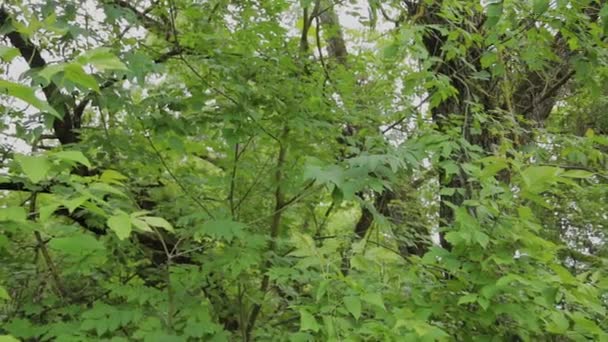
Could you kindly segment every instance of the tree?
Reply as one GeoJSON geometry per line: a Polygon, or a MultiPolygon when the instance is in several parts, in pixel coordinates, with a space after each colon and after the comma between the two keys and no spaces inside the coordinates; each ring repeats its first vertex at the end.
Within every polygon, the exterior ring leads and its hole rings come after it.
{"type": "Polygon", "coordinates": [[[14,141],[3,145],[0,221],[0,296],[3,339],[42,340],[361,340],[602,340],[608,338],[606,315],[607,133],[602,105],[605,101],[607,7],[604,1],[370,1],[363,4],[338,1],[153,1],[91,0],[78,7],[68,0],[36,2],[9,1],[0,8],[0,65],[6,75],[0,82],[4,134],[14,141]],[[347,18],[359,22],[353,30],[341,24],[347,18]]]}

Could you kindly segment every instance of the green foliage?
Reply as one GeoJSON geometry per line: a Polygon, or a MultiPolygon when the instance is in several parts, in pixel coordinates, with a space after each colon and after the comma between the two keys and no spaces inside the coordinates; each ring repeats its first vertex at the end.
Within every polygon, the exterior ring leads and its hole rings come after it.
{"type": "Polygon", "coordinates": [[[0,80],[0,90],[2,93],[21,100],[31,105],[40,110],[45,111],[59,118],[61,117],[59,113],[46,102],[38,98],[35,93],[34,89],[26,86],[5,80],[0,80]]]}
{"type": "Polygon", "coordinates": [[[0,9],[0,71],[0,107],[3,133],[11,138],[0,143],[0,341],[454,341],[604,341],[608,339],[608,230],[608,152],[606,6],[603,1],[370,1],[364,5],[329,1],[248,1],[242,2],[178,0],[165,2],[91,1],[80,7],[69,1],[8,1],[0,9]],[[339,26],[347,16],[361,23],[355,29],[339,26]]]}

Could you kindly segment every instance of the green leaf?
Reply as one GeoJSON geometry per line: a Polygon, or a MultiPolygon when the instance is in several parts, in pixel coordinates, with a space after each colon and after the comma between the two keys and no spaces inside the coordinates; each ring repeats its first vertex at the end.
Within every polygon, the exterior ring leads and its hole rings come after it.
{"type": "Polygon", "coordinates": [[[364,301],[380,308],[386,310],[382,296],[378,293],[367,293],[363,295],[362,294],[361,299],[364,301]]]}
{"type": "Polygon", "coordinates": [[[562,312],[555,311],[550,313],[550,320],[547,325],[547,331],[553,333],[557,334],[561,334],[565,333],[568,329],[570,324],[569,320],[566,317],[562,312]]]}
{"type": "Polygon", "coordinates": [[[308,165],[305,167],[304,178],[309,179],[313,179],[322,184],[333,184],[339,187],[341,187],[344,182],[345,175],[344,174],[344,170],[338,166],[334,165],[324,168],[314,165],[308,165]]]}
{"type": "Polygon", "coordinates": [[[52,155],[61,160],[79,163],[87,167],[87,168],[91,168],[92,166],[89,160],[85,157],[83,153],[79,151],[61,151],[57,152],[54,152],[52,155]]]}
{"type": "Polygon", "coordinates": [[[459,230],[457,231],[453,230],[445,234],[445,239],[453,245],[459,245],[463,243],[468,243],[469,241],[469,235],[459,230]]]}
{"type": "Polygon", "coordinates": [[[472,77],[473,79],[482,80],[490,80],[492,76],[489,72],[485,70],[480,70],[482,71],[479,71],[472,73],[472,77]]]}
{"type": "Polygon", "coordinates": [[[5,62],[10,62],[16,57],[20,55],[20,53],[18,49],[13,47],[1,46],[0,47],[0,60],[4,61],[5,62]]]}
{"type": "Polygon", "coordinates": [[[305,331],[309,330],[311,331],[318,332],[320,328],[320,327],[314,316],[304,309],[299,309],[300,315],[300,331],[305,331]]]}
{"type": "Polygon", "coordinates": [[[328,285],[330,284],[332,280],[330,279],[325,279],[321,281],[318,287],[316,294],[316,299],[315,297],[317,304],[321,300],[326,293],[328,285]]]}
{"type": "Polygon", "coordinates": [[[457,174],[458,174],[460,169],[458,165],[455,162],[451,161],[445,161],[440,164],[440,165],[445,171],[446,175],[457,174]]]}
{"type": "Polygon", "coordinates": [[[52,215],[61,205],[61,203],[57,202],[55,202],[48,205],[42,206],[41,206],[39,210],[39,218],[40,222],[46,222],[52,215]]]}
{"type": "Polygon", "coordinates": [[[480,60],[481,65],[483,69],[487,68],[491,66],[499,61],[497,52],[492,50],[483,54],[480,60]]]}
{"type": "Polygon", "coordinates": [[[601,19],[602,24],[603,32],[604,35],[608,35],[608,3],[603,5],[599,13],[599,16],[601,19]]]}
{"type": "Polygon", "coordinates": [[[0,221],[27,222],[27,213],[24,207],[10,206],[12,207],[0,208],[0,221]]]}
{"type": "Polygon", "coordinates": [[[124,183],[121,181],[128,179],[127,177],[118,172],[114,170],[105,170],[100,177],[100,181],[105,183],[121,185],[124,183]]]}
{"type": "Polygon", "coordinates": [[[474,231],[473,236],[474,240],[484,248],[486,248],[490,240],[489,236],[486,234],[480,231],[474,231]]]}
{"type": "Polygon", "coordinates": [[[104,245],[90,234],[78,233],[74,235],[62,237],[54,238],[49,242],[49,246],[53,249],[73,256],[80,256],[89,254],[96,251],[101,251],[105,249],[104,245]]]}
{"type": "Polygon", "coordinates": [[[211,220],[204,223],[195,237],[198,235],[200,238],[200,234],[208,235],[214,238],[223,239],[229,242],[233,240],[236,237],[242,236],[245,226],[243,223],[236,222],[229,219],[221,219],[217,220],[211,220]]]}
{"type": "Polygon", "coordinates": [[[65,78],[71,81],[76,84],[80,85],[87,89],[91,89],[97,92],[101,91],[100,90],[97,80],[92,76],[86,73],[80,65],[76,64],[69,64],[64,67],[65,78]]]}
{"type": "Polygon", "coordinates": [[[492,177],[502,170],[507,168],[509,166],[508,165],[507,161],[501,159],[495,158],[493,158],[483,169],[480,175],[480,178],[484,179],[488,177],[492,177]]]}
{"type": "Polygon", "coordinates": [[[15,159],[20,166],[22,170],[28,178],[34,183],[38,183],[46,178],[51,168],[51,164],[46,156],[38,156],[16,155],[15,159]]]}
{"type": "Polygon", "coordinates": [[[487,18],[485,24],[488,27],[493,27],[497,24],[501,17],[503,12],[503,6],[502,2],[498,3],[492,3],[487,5],[486,10],[487,14],[487,18]]]}
{"type": "Polygon", "coordinates": [[[576,279],[567,269],[562,266],[557,264],[554,264],[549,267],[556,273],[562,283],[565,284],[572,284],[572,285],[576,284],[577,280],[576,279]]]}
{"type": "Polygon", "coordinates": [[[476,302],[478,297],[477,294],[466,294],[468,295],[461,296],[458,301],[456,305],[460,305],[472,303],[476,302]]]}
{"type": "Polygon", "coordinates": [[[129,215],[123,212],[119,212],[107,220],[108,227],[113,231],[114,231],[120,240],[125,240],[123,239],[128,238],[132,230],[131,219],[129,215]]]}
{"type": "Polygon", "coordinates": [[[351,313],[356,320],[360,319],[361,313],[361,301],[359,297],[357,296],[346,296],[348,297],[344,297],[344,302],[345,306],[349,313],[351,313]]]}
{"type": "Polygon", "coordinates": [[[109,48],[98,48],[85,52],[84,54],[77,58],[77,61],[82,64],[90,64],[101,71],[112,70],[128,70],[124,63],[123,63],[113,54],[109,48]]]}
{"type": "Polygon", "coordinates": [[[4,92],[10,96],[15,97],[29,104],[42,111],[47,112],[51,114],[57,118],[61,119],[64,117],[61,115],[45,101],[41,100],[37,97],[33,88],[16,83],[11,82],[4,80],[0,80],[0,92],[4,92]]]}
{"type": "Polygon", "coordinates": [[[522,178],[524,182],[525,189],[533,194],[538,194],[542,192],[546,191],[550,188],[552,184],[556,183],[558,179],[558,176],[563,170],[557,167],[547,166],[530,166],[521,172],[522,178]]]}
{"type": "Polygon", "coordinates": [[[533,11],[535,15],[540,15],[547,11],[548,10],[550,5],[550,1],[548,0],[533,0],[533,11]]]}
{"type": "Polygon", "coordinates": [[[84,195],[86,196],[80,196],[62,201],[62,203],[68,210],[70,214],[74,212],[74,210],[83,205],[89,198],[89,196],[84,195]]]}
{"type": "Polygon", "coordinates": [[[149,217],[142,217],[140,218],[150,226],[155,227],[162,228],[170,232],[174,232],[174,229],[172,225],[167,221],[163,218],[159,217],[153,217],[147,216],[149,217]]]}
{"type": "Polygon", "coordinates": [[[149,225],[147,223],[140,219],[136,217],[131,216],[131,224],[137,229],[141,231],[148,232],[153,232],[153,231],[149,225]]]}
{"type": "Polygon", "coordinates": [[[594,174],[594,173],[588,171],[582,170],[569,170],[559,175],[563,177],[574,178],[589,178],[595,175],[594,174]]]}
{"type": "Polygon", "coordinates": [[[146,210],[144,210],[140,211],[133,212],[129,215],[132,217],[140,217],[148,215],[150,212],[146,210]]]}
{"type": "Polygon", "coordinates": [[[332,198],[334,205],[338,205],[342,203],[344,199],[344,192],[338,187],[334,187],[333,191],[332,192],[332,198]]]}
{"type": "Polygon", "coordinates": [[[90,190],[95,190],[104,193],[108,193],[116,195],[120,197],[128,198],[126,197],[128,197],[125,193],[114,187],[110,185],[109,184],[96,182],[97,183],[90,184],[89,187],[90,190]]]}
{"type": "Polygon", "coordinates": [[[20,342],[19,340],[14,337],[10,335],[0,335],[0,342],[20,342]]]}
{"type": "Polygon", "coordinates": [[[487,310],[488,309],[490,305],[490,301],[487,299],[482,297],[478,297],[477,300],[477,302],[483,310],[487,310]]]}
{"type": "Polygon", "coordinates": [[[604,331],[593,321],[587,318],[582,314],[580,312],[576,312],[571,315],[571,317],[575,324],[575,330],[580,332],[589,333],[600,334],[604,331]]]}
{"type": "Polygon", "coordinates": [[[62,63],[60,64],[53,64],[45,66],[43,69],[38,72],[38,76],[39,76],[45,79],[50,82],[52,80],[53,76],[57,74],[58,73],[63,72],[66,66],[67,65],[62,63]]]}
{"type": "Polygon", "coordinates": [[[391,60],[396,58],[398,54],[399,50],[399,45],[395,43],[392,43],[384,48],[383,51],[383,58],[386,59],[391,60]]]}
{"type": "Polygon", "coordinates": [[[443,196],[452,196],[456,192],[456,188],[450,188],[444,187],[440,190],[439,194],[443,196]]]}
{"type": "Polygon", "coordinates": [[[0,286],[0,300],[9,300],[11,299],[9,294],[7,290],[2,286],[0,286]]]}
{"type": "Polygon", "coordinates": [[[462,207],[457,207],[454,211],[455,221],[462,227],[468,230],[476,230],[480,229],[477,219],[471,215],[466,207],[460,206],[462,207]]]}

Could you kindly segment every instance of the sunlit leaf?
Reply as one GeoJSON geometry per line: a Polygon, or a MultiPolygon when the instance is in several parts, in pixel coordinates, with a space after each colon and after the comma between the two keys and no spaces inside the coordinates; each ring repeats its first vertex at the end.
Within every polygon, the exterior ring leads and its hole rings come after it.
{"type": "Polygon", "coordinates": [[[29,179],[34,183],[39,183],[46,178],[51,168],[51,164],[46,156],[38,156],[16,155],[15,159],[21,167],[22,170],[29,179]]]}
{"type": "Polygon", "coordinates": [[[26,222],[27,218],[27,213],[24,207],[9,206],[11,207],[1,208],[0,209],[0,221],[26,222]]]}
{"type": "Polygon", "coordinates": [[[477,295],[475,294],[466,294],[468,295],[461,296],[459,299],[457,304],[459,305],[473,303],[477,301],[477,295]]]}
{"type": "Polygon", "coordinates": [[[3,60],[4,62],[8,62],[12,61],[15,57],[19,56],[20,54],[19,50],[17,48],[4,46],[0,46],[0,60],[3,60]]]}
{"type": "Polygon", "coordinates": [[[202,234],[207,235],[214,238],[223,239],[227,241],[231,241],[235,238],[242,236],[245,226],[244,224],[227,219],[222,219],[218,220],[211,220],[204,223],[200,229],[198,235],[202,234]]]}
{"type": "Polygon", "coordinates": [[[316,332],[319,331],[320,327],[316,320],[314,316],[304,309],[299,309],[300,315],[300,331],[312,331],[316,332]]]}
{"type": "Polygon", "coordinates": [[[548,10],[550,4],[550,0],[533,0],[533,10],[534,14],[538,15],[542,14],[548,10]]]}
{"type": "Polygon", "coordinates": [[[129,237],[132,229],[131,223],[131,219],[128,214],[123,212],[119,212],[107,220],[108,227],[113,231],[114,231],[120,240],[123,240],[129,237]]]}
{"type": "Polygon", "coordinates": [[[20,342],[19,340],[14,337],[10,335],[0,335],[0,342],[20,342]]]}
{"type": "Polygon", "coordinates": [[[359,297],[355,296],[348,296],[343,298],[344,302],[344,303],[347,310],[352,314],[354,318],[358,320],[361,316],[361,301],[359,297]]]}
{"type": "Polygon", "coordinates": [[[575,178],[588,178],[593,177],[594,173],[584,170],[568,170],[561,174],[562,177],[575,178]]]}
{"type": "Polygon", "coordinates": [[[57,152],[54,152],[53,155],[59,159],[63,160],[68,161],[79,163],[89,168],[93,167],[92,166],[89,160],[85,157],[83,153],[79,151],[61,151],[57,152]]]}
{"type": "Polygon", "coordinates": [[[105,183],[116,184],[121,185],[123,181],[127,179],[127,177],[126,177],[120,173],[114,170],[106,170],[101,174],[100,179],[100,181],[105,183]]]}
{"type": "Polygon", "coordinates": [[[385,310],[386,309],[384,303],[383,299],[381,295],[382,294],[374,293],[366,293],[361,296],[361,299],[366,302],[373,305],[385,310]]]}
{"type": "Polygon", "coordinates": [[[62,119],[62,115],[60,114],[45,101],[38,98],[35,93],[34,89],[30,87],[4,80],[0,80],[0,93],[6,94],[13,97],[17,98],[38,109],[42,111],[47,112],[52,115],[59,119],[62,119]]]}
{"type": "Polygon", "coordinates": [[[65,78],[76,84],[80,85],[87,89],[91,89],[99,93],[100,89],[96,79],[92,76],[86,73],[80,65],[76,64],[70,64],[64,67],[65,78]]]}
{"type": "Polygon", "coordinates": [[[163,218],[159,217],[154,217],[149,216],[145,217],[140,218],[150,226],[155,227],[162,228],[170,232],[173,232],[174,230],[173,226],[167,221],[163,218]]]}
{"type": "Polygon", "coordinates": [[[9,300],[11,299],[9,294],[7,290],[2,286],[0,286],[0,300],[9,300]]]}
{"type": "Polygon", "coordinates": [[[50,247],[60,252],[76,256],[89,254],[97,251],[101,251],[105,249],[103,244],[92,236],[87,234],[77,234],[72,236],[60,237],[52,239],[49,243],[50,247]]]}
{"type": "Polygon", "coordinates": [[[90,64],[101,71],[110,70],[129,70],[124,63],[123,63],[113,54],[109,48],[97,48],[86,52],[76,59],[80,64],[90,64]]]}

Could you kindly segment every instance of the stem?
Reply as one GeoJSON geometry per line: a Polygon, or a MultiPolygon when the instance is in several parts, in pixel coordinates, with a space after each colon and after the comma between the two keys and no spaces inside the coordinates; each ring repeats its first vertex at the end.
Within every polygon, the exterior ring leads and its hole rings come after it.
{"type": "Polygon", "coordinates": [[[240,280],[239,280],[237,286],[238,284],[238,294],[239,316],[239,327],[241,331],[243,341],[246,342],[248,337],[246,329],[246,323],[247,325],[246,318],[246,309],[243,305],[243,298],[244,292],[242,288],[240,280]]]}
{"type": "MultiPolygon", "coordinates": [[[[196,196],[192,195],[190,191],[186,188],[173,172],[160,152],[156,147],[153,142],[151,138],[146,133],[144,135],[150,146],[165,169],[169,175],[182,191],[196,203],[207,215],[213,219],[215,217],[212,213],[196,196]]],[[[145,130],[143,123],[139,117],[138,118],[142,124],[142,126],[145,130]]]]}
{"type": "Polygon", "coordinates": [[[171,259],[169,258],[166,264],[166,275],[168,308],[167,317],[167,324],[170,331],[174,330],[173,329],[173,317],[175,310],[175,297],[171,282],[171,259]]]}
{"type": "Polygon", "coordinates": [[[236,142],[234,152],[234,162],[232,170],[231,177],[229,193],[229,201],[231,213],[233,220],[235,220],[235,210],[234,195],[236,179],[237,169],[239,157],[239,150],[240,144],[236,142]]]}
{"type": "Polygon", "coordinates": [[[168,304],[167,315],[167,325],[170,331],[174,330],[173,329],[173,315],[175,311],[175,298],[173,289],[171,283],[171,264],[173,256],[169,250],[164,240],[163,236],[157,229],[154,230],[159,238],[167,259],[166,264],[166,278],[167,300],[168,304]]]}
{"type": "MultiPolygon", "coordinates": [[[[56,267],[52,259],[44,241],[41,235],[38,230],[34,230],[34,234],[37,244],[50,271],[55,286],[60,295],[61,299],[65,297],[64,287],[60,278],[56,267]]],[[[30,198],[29,215],[30,220],[35,221],[36,204],[37,196],[37,192],[33,192],[30,198]]]]}
{"type": "MultiPolygon", "coordinates": [[[[276,239],[279,234],[280,226],[283,210],[282,210],[285,205],[285,197],[284,190],[282,185],[284,176],[284,170],[283,170],[287,153],[286,140],[289,130],[287,125],[285,123],[279,144],[279,152],[277,158],[277,162],[275,174],[275,181],[276,185],[275,194],[275,207],[273,212],[270,230],[270,239],[269,251],[273,252],[276,248],[276,239]]],[[[251,312],[245,333],[245,341],[251,341],[251,332],[252,332],[261,309],[261,303],[255,303],[251,312]]],[[[271,261],[267,259],[261,270],[264,275],[263,276],[260,288],[263,297],[264,296],[269,286],[269,275],[265,272],[271,267],[271,261]]]]}

